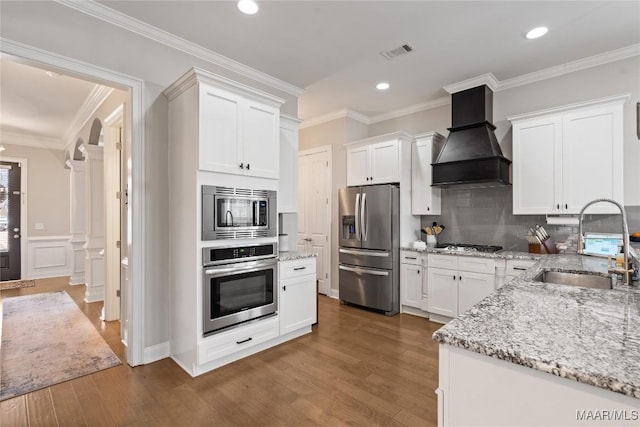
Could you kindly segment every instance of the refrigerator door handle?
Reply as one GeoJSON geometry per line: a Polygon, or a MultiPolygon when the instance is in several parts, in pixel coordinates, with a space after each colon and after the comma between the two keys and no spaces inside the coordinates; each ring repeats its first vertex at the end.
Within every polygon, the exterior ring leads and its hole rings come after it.
{"type": "Polygon", "coordinates": [[[367,218],[365,214],[366,210],[366,193],[362,193],[361,219],[362,238],[362,242],[367,240],[368,223],[367,218]]]}
{"type": "Polygon", "coordinates": [[[390,256],[389,252],[384,252],[364,251],[356,250],[340,248],[338,253],[343,253],[345,254],[362,256],[383,257],[388,257],[390,256]]]}
{"type": "Polygon", "coordinates": [[[348,271],[360,274],[367,274],[381,276],[388,276],[390,272],[386,271],[383,271],[373,270],[358,268],[348,267],[343,265],[339,265],[339,269],[342,270],[348,271]]]}
{"type": "Polygon", "coordinates": [[[360,193],[356,193],[355,206],[355,216],[354,214],[355,220],[355,228],[356,240],[361,240],[359,222],[360,199],[360,193]]]}

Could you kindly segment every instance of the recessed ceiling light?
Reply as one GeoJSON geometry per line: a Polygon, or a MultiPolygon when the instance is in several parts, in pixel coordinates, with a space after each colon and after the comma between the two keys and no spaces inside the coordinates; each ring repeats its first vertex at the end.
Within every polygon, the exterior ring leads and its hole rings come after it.
{"type": "Polygon", "coordinates": [[[61,75],[52,71],[45,71],[46,75],[53,78],[58,77],[61,75]]]}
{"type": "Polygon", "coordinates": [[[242,12],[246,14],[252,15],[256,13],[257,13],[259,8],[257,3],[253,0],[240,0],[237,4],[238,9],[242,12]]]}
{"type": "Polygon", "coordinates": [[[546,27],[537,27],[533,29],[526,33],[525,37],[528,39],[535,39],[540,37],[544,35],[548,32],[548,28],[546,27]]]}
{"type": "Polygon", "coordinates": [[[376,85],[376,89],[383,91],[388,89],[390,88],[390,84],[387,82],[381,82],[376,85]]]}

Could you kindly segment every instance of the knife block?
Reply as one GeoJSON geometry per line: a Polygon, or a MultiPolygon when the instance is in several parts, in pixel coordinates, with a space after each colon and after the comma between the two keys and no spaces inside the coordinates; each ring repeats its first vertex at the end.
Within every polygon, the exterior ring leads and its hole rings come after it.
{"type": "Polygon", "coordinates": [[[529,253],[544,254],[556,254],[559,252],[554,241],[551,236],[546,239],[540,244],[534,243],[529,243],[528,245],[529,249],[529,253]]]}

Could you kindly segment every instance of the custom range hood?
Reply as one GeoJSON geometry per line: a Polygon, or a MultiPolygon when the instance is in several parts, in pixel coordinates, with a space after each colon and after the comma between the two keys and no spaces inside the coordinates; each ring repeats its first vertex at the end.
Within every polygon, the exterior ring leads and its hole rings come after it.
{"type": "Polygon", "coordinates": [[[492,123],[493,90],[485,84],[452,93],[452,127],[448,129],[450,133],[436,160],[432,165],[432,186],[443,187],[484,187],[509,185],[509,169],[511,161],[505,158],[494,133],[495,127],[492,123]]]}

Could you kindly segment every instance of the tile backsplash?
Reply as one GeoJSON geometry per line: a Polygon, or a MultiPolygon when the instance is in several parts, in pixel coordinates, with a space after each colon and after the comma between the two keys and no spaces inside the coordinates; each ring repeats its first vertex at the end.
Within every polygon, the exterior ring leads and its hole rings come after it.
{"type": "MultiPolygon", "coordinates": [[[[430,226],[434,220],[447,227],[438,237],[438,242],[451,242],[499,245],[509,250],[527,251],[528,247],[525,238],[528,228],[536,224],[542,225],[557,242],[564,242],[569,236],[577,234],[577,226],[547,225],[545,215],[512,215],[512,186],[501,187],[466,189],[442,189],[441,216],[421,216],[421,226],[430,226]]],[[[616,233],[620,230],[620,215],[585,215],[584,226],[585,231],[611,232],[616,233]]],[[[630,233],[640,230],[640,206],[629,207],[625,207],[630,233]]]]}

